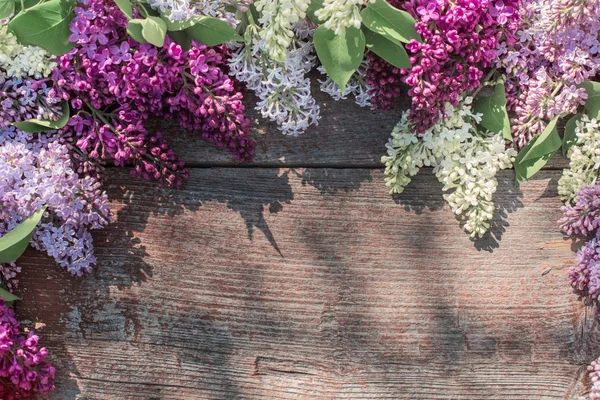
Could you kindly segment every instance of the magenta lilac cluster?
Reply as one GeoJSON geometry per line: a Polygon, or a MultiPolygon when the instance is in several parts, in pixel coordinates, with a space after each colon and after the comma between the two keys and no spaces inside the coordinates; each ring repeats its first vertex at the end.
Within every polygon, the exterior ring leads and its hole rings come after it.
{"type": "Polygon", "coordinates": [[[180,186],[188,173],[161,133],[149,131],[145,124],[150,117],[177,118],[183,128],[199,130],[203,138],[233,153],[235,159],[245,161],[252,160],[255,143],[246,137],[250,121],[245,117],[241,94],[235,90],[233,81],[227,76],[225,69],[227,50],[223,47],[212,48],[193,42],[190,49],[185,51],[168,37],[161,49],[147,43],[141,44],[126,35],[127,18],[111,0],[85,0],[77,4],[75,17],[70,26],[72,33],[70,40],[78,44],[72,51],[58,59],[58,66],[52,76],[55,83],[51,96],[69,101],[75,112],[69,122],[67,131],[74,135],[77,147],[92,159],[103,161],[111,160],[117,165],[134,165],[132,173],[145,179],[156,180],[171,186],[180,186]]]}
{"type": "Polygon", "coordinates": [[[23,399],[30,399],[39,394],[46,394],[54,390],[55,368],[47,361],[48,353],[46,348],[38,346],[39,337],[31,331],[26,335],[20,334],[20,326],[14,315],[13,310],[5,305],[4,301],[0,298],[0,398],[4,400],[23,399]]]}
{"type": "Polygon", "coordinates": [[[446,102],[457,105],[462,92],[475,90],[480,86],[484,72],[494,64],[497,54],[497,50],[501,42],[514,43],[517,39],[514,34],[519,20],[516,0],[499,1],[495,2],[486,0],[459,0],[455,1],[443,0],[412,0],[404,3],[402,7],[417,19],[416,28],[423,41],[412,40],[406,47],[409,52],[412,69],[403,70],[403,82],[410,86],[409,94],[412,99],[410,118],[416,130],[422,132],[438,122],[446,102]]]}
{"type": "Polygon", "coordinates": [[[519,0],[496,1],[478,0],[461,0],[457,1],[441,0],[412,0],[408,1],[388,0],[394,7],[406,9],[417,21],[416,29],[422,38],[422,43],[414,40],[405,46],[409,52],[412,69],[397,69],[374,55],[370,55],[372,68],[368,72],[368,83],[371,89],[372,101],[376,108],[388,109],[391,100],[400,96],[400,90],[398,86],[401,80],[410,87],[408,92],[412,99],[410,119],[417,132],[423,132],[439,120],[446,102],[456,105],[464,92],[475,90],[480,87],[483,74],[494,65],[499,46],[503,43],[513,44],[517,39],[515,35],[519,19],[519,0]]]}

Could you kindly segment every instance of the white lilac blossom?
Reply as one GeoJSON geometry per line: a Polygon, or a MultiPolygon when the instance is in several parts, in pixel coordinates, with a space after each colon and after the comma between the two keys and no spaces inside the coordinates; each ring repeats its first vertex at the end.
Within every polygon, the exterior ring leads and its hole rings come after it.
{"type": "Polygon", "coordinates": [[[284,61],[287,54],[287,49],[291,45],[294,38],[294,33],[292,26],[306,17],[306,12],[310,4],[310,0],[257,0],[254,4],[256,8],[261,14],[259,21],[261,25],[261,29],[259,33],[260,37],[265,40],[265,47],[270,57],[274,60],[280,62],[284,61]]]}
{"type": "Polygon", "coordinates": [[[110,221],[110,212],[108,199],[100,184],[95,178],[88,176],[81,177],[74,171],[68,146],[61,143],[59,135],[54,133],[40,134],[25,133],[12,127],[0,128],[0,169],[2,177],[0,181],[0,236],[5,234],[42,207],[48,206],[42,221],[34,231],[31,244],[35,248],[46,252],[72,273],[79,275],[89,270],[95,262],[92,239],[89,230],[101,228],[110,221]]]}
{"type": "Polygon", "coordinates": [[[372,107],[371,100],[372,96],[370,88],[367,84],[366,80],[366,76],[369,66],[369,58],[365,57],[356,71],[346,85],[343,95],[339,86],[328,76],[323,66],[317,68],[320,73],[327,76],[323,80],[319,79],[320,89],[331,96],[335,100],[346,99],[348,94],[352,94],[357,104],[362,107],[372,107]]]}
{"type": "Polygon", "coordinates": [[[375,1],[373,0],[325,0],[322,7],[315,12],[316,17],[323,21],[325,21],[323,25],[327,28],[335,32],[336,36],[342,34],[347,27],[354,27],[358,29],[361,27],[362,20],[360,13],[362,6],[366,3],[375,1]]]}
{"type": "Polygon", "coordinates": [[[600,155],[598,149],[600,149],[600,123],[595,119],[590,119],[587,115],[583,115],[581,119],[576,123],[575,134],[577,138],[576,144],[571,147],[567,155],[570,160],[569,168],[564,170],[563,174],[558,183],[558,192],[564,202],[569,203],[575,198],[577,192],[582,186],[592,184],[596,181],[600,164],[600,155]]]}
{"type": "Polygon", "coordinates": [[[284,134],[296,136],[302,133],[311,125],[318,125],[320,108],[312,96],[310,85],[310,80],[306,75],[316,63],[312,42],[296,39],[283,62],[276,62],[270,58],[266,49],[265,40],[254,37],[251,45],[240,46],[235,48],[229,61],[230,73],[247,85],[248,89],[253,90],[259,99],[256,108],[261,111],[262,116],[276,122],[284,134]]]}
{"type": "Polygon", "coordinates": [[[499,170],[510,168],[516,152],[511,148],[506,150],[503,138],[498,134],[478,131],[476,125],[480,120],[481,116],[472,113],[470,105],[471,99],[467,97],[464,102],[456,108],[447,103],[445,110],[446,117],[419,136],[415,135],[409,126],[408,112],[404,113],[401,120],[392,132],[392,137],[386,146],[388,155],[381,158],[385,164],[386,184],[392,193],[401,193],[421,167],[431,166],[436,177],[443,185],[444,197],[455,214],[462,216],[465,221],[464,228],[472,237],[482,237],[490,226],[494,211],[493,197],[498,183],[495,177],[499,170]]]}
{"type": "Polygon", "coordinates": [[[17,43],[17,39],[12,33],[8,32],[6,25],[0,25],[0,77],[22,77],[29,76],[38,79],[49,76],[51,72],[57,64],[51,60],[55,57],[48,52],[39,47],[31,46],[24,46],[17,43]]]}

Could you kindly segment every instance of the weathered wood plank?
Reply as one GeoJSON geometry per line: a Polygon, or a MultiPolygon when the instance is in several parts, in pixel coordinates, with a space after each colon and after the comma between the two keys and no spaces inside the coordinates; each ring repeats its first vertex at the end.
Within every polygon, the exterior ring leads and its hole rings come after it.
{"type": "MultiPolygon", "coordinates": [[[[311,167],[345,167],[358,168],[381,167],[380,160],[392,130],[400,118],[401,113],[410,106],[410,100],[406,98],[399,99],[392,110],[379,112],[359,107],[351,98],[339,101],[332,101],[327,94],[320,92],[315,85],[313,92],[321,108],[322,117],[318,126],[312,127],[299,137],[284,136],[273,123],[267,123],[253,107],[253,97],[248,94],[247,111],[252,123],[251,137],[257,141],[256,156],[251,166],[311,167]]],[[[204,141],[197,133],[185,132],[174,122],[160,120],[153,128],[164,132],[180,158],[192,166],[233,166],[231,155],[204,141]]],[[[548,168],[563,168],[569,164],[562,156],[557,154],[549,163],[548,168]]]]}
{"type": "Polygon", "coordinates": [[[598,356],[597,328],[567,284],[566,267],[573,260],[572,242],[564,239],[556,227],[560,203],[555,193],[559,171],[546,171],[519,189],[514,187],[510,172],[504,172],[497,197],[500,213],[490,237],[472,243],[441,198],[440,187],[426,170],[403,195],[392,199],[386,193],[380,169],[257,169],[195,168],[185,190],[167,192],[117,173],[109,183],[118,221],[95,235],[99,266],[85,280],[71,277],[31,250],[24,258],[18,317],[46,323],[42,338],[58,367],[59,382],[54,399],[291,399],[295,398],[494,399],[568,399],[580,392],[585,363],[598,356]]]}

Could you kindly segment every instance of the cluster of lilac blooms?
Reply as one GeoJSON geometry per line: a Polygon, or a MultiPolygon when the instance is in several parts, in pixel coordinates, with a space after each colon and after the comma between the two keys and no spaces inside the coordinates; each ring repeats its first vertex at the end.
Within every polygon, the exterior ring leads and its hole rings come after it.
{"type": "Polygon", "coordinates": [[[79,3],[71,27],[72,34],[70,40],[78,44],[73,50],[58,59],[58,67],[53,71],[52,78],[56,85],[51,91],[52,96],[69,101],[76,114],[70,119],[68,131],[73,134],[76,146],[90,158],[104,162],[109,160],[120,166],[133,165],[132,174],[172,186],[180,186],[188,175],[188,171],[178,159],[160,132],[150,132],[144,124],[152,116],[178,120],[182,127],[199,131],[203,138],[231,152],[236,160],[250,161],[254,154],[255,143],[247,138],[249,122],[244,113],[242,96],[224,70],[228,51],[223,46],[210,48],[194,41],[187,52],[167,36],[163,48],[158,48],[148,43],[140,44],[126,34],[127,18],[112,1],[105,0],[86,0],[79,3]]]}
{"type": "Polygon", "coordinates": [[[0,298],[0,398],[5,400],[30,399],[40,394],[46,394],[54,390],[55,370],[51,363],[47,361],[48,353],[46,348],[38,346],[39,338],[32,330],[25,335],[20,333],[20,325],[15,318],[13,310],[5,305],[4,301],[0,298]]]}
{"type": "Polygon", "coordinates": [[[503,71],[508,79],[506,83],[508,108],[513,114],[511,125],[517,146],[522,147],[534,136],[542,132],[550,120],[563,113],[575,113],[580,105],[584,104],[587,96],[585,90],[576,86],[583,81],[594,78],[600,71],[600,1],[596,0],[528,0],[523,2],[521,12],[521,22],[516,33],[518,41],[501,43],[496,66],[503,71]]]}
{"type": "Polygon", "coordinates": [[[414,130],[420,133],[424,132],[443,117],[445,104],[449,103],[456,106],[464,93],[473,92],[481,86],[484,75],[496,62],[500,45],[509,46],[516,42],[517,38],[514,34],[519,24],[518,0],[497,1],[479,0],[461,0],[457,1],[441,0],[432,1],[422,0],[399,1],[391,0],[392,5],[406,10],[416,19],[416,31],[422,38],[421,42],[413,40],[406,47],[410,55],[411,69],[399,69],[370,54],[372,67],[367,74],[374,105],[380,109],[388,109],[392,100],[400,95],[399,81],[407,84],[412,101],[410,119],[414,130]]]}

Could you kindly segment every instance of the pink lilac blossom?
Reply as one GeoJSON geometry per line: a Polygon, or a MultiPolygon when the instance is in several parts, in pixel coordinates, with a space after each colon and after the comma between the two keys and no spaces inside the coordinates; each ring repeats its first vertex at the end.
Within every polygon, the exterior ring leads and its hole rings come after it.
{"type": "Polygon", "coordinates": [[[563,113],[574,113],[580,105],[584,104],[587,96],[584,89],[577,88],[577,84],[598,74],[600,65],[600,0],[537,0],[524,2],[520,12],[521,21],[516,32],[519,40],[513,43],[502,43],[499,49],[496,66],[502,70],[507,77],[507,107],[514,115],[510,120],[517,147],[523,147],[531,137],[541,133],[549,121],[563,113]]]}
{"type": "Polygon", "coordinates": [[[141,45],[126,34],[127,18],[112,1],[104,0],[82,0],[75,9],[76,16],[71,23],[71,40],[78,44],[72,51],[58,59],[58,66],[51,77],[55,83],[51,96],[69,101],[76,114],[69,121],[67,130],[74,134],[76,146],[89,158],[103,162],[111,161],[120,166],[134,164],[132,174],[178,187],[189,174],[159,131],[150,133],[143,123],[150,117],[177,118],[182,127],[200,131],[203,138],[233,153],[235,160],[250,161],[254,153],[255,143],[246,137],[249,130],[249,121],[245,115],[241,94],[235,90],[234,83],[227,75],[226,67],[227,49],[222,46],[210,48],[194,41],[187,52],[167,37],[161,49],[146,43],[141,45]]]}
{"type": "MultiPolygon", "coordinates": [[[[0,170],[2,174],[0,181],[0,236],[5,234],[42,207],[47,205],[47,210],[43,219],[34,231],[31,243],[34,248],[46,252],[71,273],[79,275],[90,270],[96,260],[93,254],[93,241],[89,230],[102,228],[110,221],[111,217],[107,195],[101,188],[101,183],[91,176],[79,176],[74,169],[69,146],[61,142],[60,137],[55,133],[30,134],[17,130],[13,127],[0,128],[0,170]]],[[[11,272],[16,268],[3,264],[4,278],[10,280],[14,279],[11,272]]]]}
{"type": "Polygon", "coordinates": [[[409,0],[401,6],[417,20],[415,27],[423,42],[413,40],[406,45],[413,69],[404,69],[402,81],[410,86],[409,93],[412,99],[410,119],[417,132],[422,132],[437,122],[443,114],[443,108],[446,101],[456,106],[462,93],[479,89],[484,72],[494,65],[500,43],[505,42],[510,45],[517,40],[514,32],[519,24],[518,0],[497,1],[479,0],[460,0],[456,1],[440,0],[433,1],[423,0],[409,0]]]}
{"type": "Polygon", "coordinates": [[[34,398],[37,394],[47,394],[54,390],[55,369],[47,359],[48,355],[46,348],[38,346],[39,338],[32,330],[25,335],[20,334],[20,326],[14,315],[14,311],[5,305],[4,301],[0,298],[0,396],[3,400],[24,399],[34,398]]]}
{"type": "Polygon", "coordinates": [[[561,207],[564,216],[558,222],[564,232],[570,236],[577,235],[588,236],[593,235],[600,224],[600,184],[582,186],[577,193],[572,205],[570,204],[561,207]]]}

